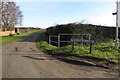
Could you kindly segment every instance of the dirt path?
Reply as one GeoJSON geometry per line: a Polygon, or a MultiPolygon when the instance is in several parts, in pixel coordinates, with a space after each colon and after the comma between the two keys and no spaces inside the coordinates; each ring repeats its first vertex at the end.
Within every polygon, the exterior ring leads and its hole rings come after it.
{"type": "Polygon", "coordinates": [[[59,59],[54,58],[49,55],[47,55],[37,49],[36,44],[36,40],[37,36],[41,33],[34,33],[22,39],[16,41],[12,43],[6,45],[1,48],[3,49],[2,51],[3,55],[2,53],[3,63],[2,64],[3,78],[115,78],[117,77],[117,73],[109,71],[110,70],[106,69],[98,67],[87,65],[84,64],[78,65],[69,64],[63,61],[57,60],[59,59]]]}

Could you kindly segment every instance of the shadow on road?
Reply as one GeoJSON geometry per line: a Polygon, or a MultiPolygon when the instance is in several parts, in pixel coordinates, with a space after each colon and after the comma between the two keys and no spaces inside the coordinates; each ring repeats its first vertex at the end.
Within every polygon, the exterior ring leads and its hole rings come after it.
{"type": "Polygon", "coordinates": [[[29,58],[35,60],[56,60],[51,58],[50,58],[47,56],[39,56],[39,59],[38,57],[28,56],[23,56],[21,57],[29,58]]]}
{"type": "Polygon", "coordinates": [[[104,68],[108,69],[108,67],[105,67],[91,63],[85,62],[83,61],[73,60],[65,58],[61,57],[63,58],[60,58],[58,57],[59,60],[67,63],[77,65],[88,66],[92,66],[104,68]]]}
{"type": "Polygon", "coordinates": [[[21,57],[29,58],[35,60],[56,60],[57,59],[63,62],[75,65],[87,66],[91,66],[104,68],[108,69],[109,68],[105,67],[91,63],[86,62],[82,61],[74,60],[61,57],[55,57],[49,56],[45,55],[47,56],[43,56],[41,55],[40,57],[40,55],[36,57],[30,56],[23,56],[21,57]]]}
{"type": "Polygon", "coordinates": [[[66,62],[71,64],[80,65],[91,66],[95,66],[95,65],[88,63],[80,61],[68,59],[66,58],[57,58],[61,61],[66,62]]]}

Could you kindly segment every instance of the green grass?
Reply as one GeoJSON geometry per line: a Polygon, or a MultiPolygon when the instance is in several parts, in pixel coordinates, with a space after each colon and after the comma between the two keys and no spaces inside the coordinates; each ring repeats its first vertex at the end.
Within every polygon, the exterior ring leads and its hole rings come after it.
{"type": "Polygon", "coordinates": [[[12,42],[20,38],[24,37],[28,35],[27,33],[22,33],[18,35],[16,34],[13,35],[15,36],[8,36],[10,35],[6,36],[2,36],[2,43],[0,45],[4,45],[8,43],[12,42]]]}
{"type": "Polygon", "coordinates": [[[93,44],[92,50],[92,54],[89,53],[89,47],[87,47],[75,46],[74,50],[72,50],[72,46],[70,45],[63,47],[59,47],[59,48],[55,46],[49,45],[47,41],[46,43],[46,36],[43,32],[39,37],[38,41],[40,42],[37,42],[39,48],[43,49],[44,51],[51,52],[53,54],[62,54],[60,53],[68,54],[72,54],[82,57],[91,57],[91,59],[94,58],[103,59],[111,62],[118,63],[118,61],[120,53],[120,49],[116,49],[115,46],[116,45],[112,42],[105,43],[101,43],[94,45],[93,44]]]}
{"type": "Polygon", "coordinates": [[[45,33],[47,32],[45,31],[41,31],[41,32],[37,39],[38,42],[44,41],[48,41],[47,37],[45,33]]]}
{"type": "Polygon", "coordinates": [[[9,36],[8,34],[8,36],[4,36],[0,37],[1,38],[0,41],[0,45],[4,45],[14,41],[21,38],[26,36],[32,33],[40,31],[41,30],[34,30],[29,32],[23,33],[18,34],[20,35],[14,34],[13,36],[9,36]]]}

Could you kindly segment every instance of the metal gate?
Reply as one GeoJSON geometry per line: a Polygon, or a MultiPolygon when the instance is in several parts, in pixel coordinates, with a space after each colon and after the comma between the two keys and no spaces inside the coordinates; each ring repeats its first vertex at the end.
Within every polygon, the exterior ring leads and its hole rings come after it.
{"type": "Polygon", "coordinates": [[[73,43],[73,49],[74,47],[74,43],[79,42],[85,43],[89,43],[90,45],[90,54],[92,50],[92,45],[94,41],[92,40],[91,39],[91,35],[89,34],[60,34],[57,36],[53,35],[49,35],[49,44],[54,43],[56,43],[58,48],[59,47],[61,46],[61,43],[73,43]],[[62,36],[80,36],[82,37],[78,39],[72,38],[68,41],[62,40],[61,41],[62,36]],[[58,40],[56,41],[52,40],[52,38],[56,38],[58,40]],[[84,38],[85,36],[86,38],[87,39],[84,38]]]}

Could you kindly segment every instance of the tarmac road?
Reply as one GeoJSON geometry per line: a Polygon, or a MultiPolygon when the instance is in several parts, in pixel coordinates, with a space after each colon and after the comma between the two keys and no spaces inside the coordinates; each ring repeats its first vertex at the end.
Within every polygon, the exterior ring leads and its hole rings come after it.
{"type": "Polygon", "coordinates": [[[40,32],[38,32],[30,35],[21,39],[6,45],[2,47],[2,77],[5,78],[117,78],[117,73],[113,72],[108,69],[101,68],[99,67],[84,65],[83,64],[79,65],[75,65],[67,63],[63,61],[61,61],[51,56],[46,54],[39,50],[36,46],[36,39],[40,32]]]}

